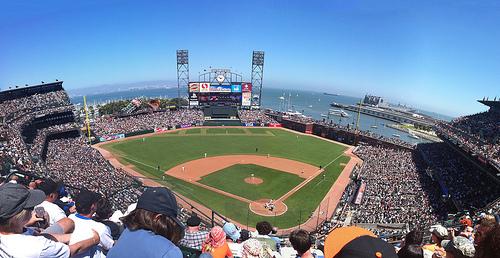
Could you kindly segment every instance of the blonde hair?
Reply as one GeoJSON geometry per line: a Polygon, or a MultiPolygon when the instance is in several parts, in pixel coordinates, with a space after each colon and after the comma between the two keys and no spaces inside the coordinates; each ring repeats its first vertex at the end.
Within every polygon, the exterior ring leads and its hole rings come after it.
{"type": "Polygon", "coordinates": [[[29,221],[32,215],[32,210],[28,209],[24,209],[12,217],[4,221],[0,222],[0,230],[5,232],[16,233],[22,233],[23,228],[25,224],[29,221]]]}

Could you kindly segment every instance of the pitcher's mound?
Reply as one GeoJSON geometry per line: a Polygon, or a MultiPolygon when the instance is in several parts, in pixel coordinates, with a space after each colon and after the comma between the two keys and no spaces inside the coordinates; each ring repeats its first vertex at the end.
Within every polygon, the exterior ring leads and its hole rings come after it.
{"type": "Polygon", "coordinates": [[[248,177],[244,179],[245,182],[249,184],[253,184],[257,185],[263,183],[263,179],[256,177],[248,177]]]}
{"type": "Polygon", "coordinates": [[[268,207],[266,207],[269,203],[270,199],[262,199],[250,203],[249,206],[250,210],[254,213],[258,215],[265,216],[279,216],[283,214],[287,211],[287,205],[280,201],[274,201],[271,203],[275,206],[272,210],[268,207]]]}

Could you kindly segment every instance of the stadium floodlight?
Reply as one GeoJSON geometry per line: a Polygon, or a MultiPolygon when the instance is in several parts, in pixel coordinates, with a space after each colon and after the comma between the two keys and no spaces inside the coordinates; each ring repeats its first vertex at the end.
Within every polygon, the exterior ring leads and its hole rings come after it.
{"type": "Polygon", "coordinates": [[[178,91],[178,108],[180,107],[181,87],[186,93],[189,82],[189,65],[188,50],[177,50],[177,69],[178,91]]]}
{"type": "Polygon", "coordinates": [[[259,107],[261,106],[261,96],[263,80],[264,55],[264,51],[253,51],[252,62],[252,75],[251,79],[253,87],[252,91],[252,95],[254,96],[252,99],[252,106],[259,107]]]}

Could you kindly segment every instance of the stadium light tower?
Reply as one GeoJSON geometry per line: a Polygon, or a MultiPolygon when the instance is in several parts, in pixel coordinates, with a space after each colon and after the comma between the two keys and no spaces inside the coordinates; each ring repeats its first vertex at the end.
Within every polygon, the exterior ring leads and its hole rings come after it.
{"type": "Polygon", "coordinates": [[[189,67],[188,54],[188,50],[177,50],[177,69],[178,91],[178,108],[180,108],[180,106],[181,88],[187,92],[187,88],[189,83],[189,67]]]}
{"type": "Polygon", "coordinates": [[[256,106],[260,108],[261,104],[261,98],[263,79],[264,56],[264,51],[253,51],[252,64],[252,71],[251,80],[253,88],[252,91],[252,106],[256,106]]]}

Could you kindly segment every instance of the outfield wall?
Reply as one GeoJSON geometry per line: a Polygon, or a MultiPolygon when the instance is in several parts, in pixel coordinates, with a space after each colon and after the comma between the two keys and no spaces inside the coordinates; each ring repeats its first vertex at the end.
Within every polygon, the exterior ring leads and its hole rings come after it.
{"type": "MultiPolygon", "coordinates": [[[[111,141],[130,137],[135,136],[148,134],[155,133],[159,133],[166,132],[179,129],[185,129],[198,126],[203,126],[199,124],[194,123],[192,124],[180,124],[172,127],[162,128],[157,128],[145,130],[117,134],[107,135],[97,137],[98,139],[95,143],[111,141]]],[[[241,123],[237,126],[250,127],[262,127],[279,128],[283,126],[278,123],[263,123],[259,124],[255,123],[241,123]]],[[[217,124],[213,126],[218,126],[217,124]]]]}

